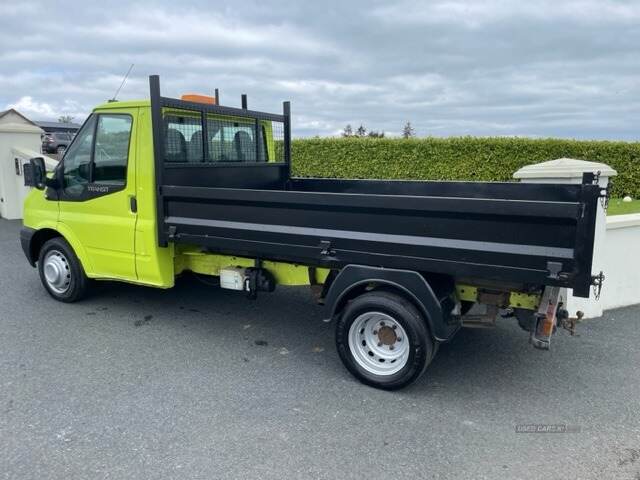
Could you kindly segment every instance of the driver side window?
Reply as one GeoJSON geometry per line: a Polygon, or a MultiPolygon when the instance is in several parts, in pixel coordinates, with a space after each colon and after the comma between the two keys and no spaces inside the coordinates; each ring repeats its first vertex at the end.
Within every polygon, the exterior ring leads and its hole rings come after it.
{"type": "Polygon", "coordinates": [[[91,161],[95,128],[96,116],[92,115],[90,119],[86,122],[67,151],[63,161],[63,170],[64,192],[70,195],[78,195],[82,193],[90,180],[91,161]]]}
{"type": "Polygon", "coordinates": [[[63,186],[65,195],[80,200],[108,194],[123,189],[126,184],[126,177],[132,122],[132,117],[127,114],[95,114],[90,117],[77,135],[75,140],[69,148],[62,162],[63,168],[63,186]]]}

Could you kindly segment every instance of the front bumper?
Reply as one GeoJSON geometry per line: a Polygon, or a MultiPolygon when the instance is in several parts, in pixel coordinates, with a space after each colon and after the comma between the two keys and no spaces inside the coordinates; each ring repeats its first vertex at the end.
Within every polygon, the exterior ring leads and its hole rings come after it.
{"type": "Polygon", "coordinates": [[[35,267],[37,259],[33,258],[31,246],[33,237],[37,230],[27,227],[23,226],[20,231],[20,241],[22,249],[27,259],[32,267],[35,267]]]}

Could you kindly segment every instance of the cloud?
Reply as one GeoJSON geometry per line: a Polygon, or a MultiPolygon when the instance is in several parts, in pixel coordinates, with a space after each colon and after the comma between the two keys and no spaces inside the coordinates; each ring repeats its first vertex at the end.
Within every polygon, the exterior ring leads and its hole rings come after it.
{"type": "Polygon", "coordinates": [[[62,115],[75,117],[73,119],[82,119],[87,115],[76,102],[68,99],[61,103],[54,105],[47,103],[34,101],[31,96],[25,96],[20,98],[17,102],[7,105],[7,108],[12,108],[16,110],[30,118],[37,119],[56,119],[62,115]]]}
{"type": "Polygon", "coordinates": [[[240,93],[248,93],[250,108],[279,111],[282,100],[292,100],[294,135],[335,135],[346,124],[364,124],[370,129],[399,134],[405,121],[410,120],[420,135],[521,135],[590,138],[640,139],[637,128],[640,118],[640,28],[640,3],[628,1],[586,0],[513,2],[505,0],[412,2],[352,1],[298,2],[246,0],[242,2],[193,0],[187,1],[130,2],[115,0],[102,4],[24,0],[4,8],[0,20],[0,108],[16,104],[28,116],[54,118],[66,113],[81,118],[114,94],[131,62],[136,65],[119,98],[127,99],[148,97],[148,74],[160,74],[163,94],[176,97],[187,91],[209,93],[220,87],[223,104],[239,105],[240,93]]]}
{"type": "Polygon", "coordinates": [[[83,37],[119,46],[128,50],[131,45],[168,52],[199,53],[215,51],[230,56],[250,50],[254,52],[263,51],[273,55],[292,54],[296,56],[313,54],[333,47],[324,42],[315,40],[303,31],[291,25],[285,24],[259,26],[227,18],[216,12],[196,12],[188,10],[178,13],[160,8],[153,10],[136,7],[125,15],[98,25],[81,26],[78,30],[83,37]],[[179,14],[179,21],[175,20],[179,14]]]}
{"type": "Polygon", "coordinates": [[[55,116],[56,112],[50,104],[46,103],[39,103],[34,101],[32,97],[28,96],[23,96],[16,103],[10,104],[6,107],[11,108],[19,111],[25,115],[38,118],[51,118],[55,116]]]}
{"type": "Polygon", "coordinates": [[[386,22],[412,24],[455,24],[473,28],[497,22],[540,21],[547,23],[560,20],[572,23],[585,23],[598,25],[605,23],[621,23],[631,24],[640,20],[640,4],[601,0],[567,0],[559,2],[554,0],[542,0],[523,2],[515,2],[511,0],[497,0],[467,1],[455,0],[426,2],[422,3],[404,0],[398,3],[389,4],[374,9],[372,14],[386,22]]]}

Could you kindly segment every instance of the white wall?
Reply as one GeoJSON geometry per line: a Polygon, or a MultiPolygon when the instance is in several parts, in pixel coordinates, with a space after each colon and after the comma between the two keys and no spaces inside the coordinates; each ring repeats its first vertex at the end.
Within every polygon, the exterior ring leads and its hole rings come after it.
{"type": "Polygon", "coordinates": [[[600,300],[604,309],[611,309],[640,303],[640,214],[632,214],[607,217],[605,241],[602,253],[603,265],[603,270],[606,276],[600,300]]]}

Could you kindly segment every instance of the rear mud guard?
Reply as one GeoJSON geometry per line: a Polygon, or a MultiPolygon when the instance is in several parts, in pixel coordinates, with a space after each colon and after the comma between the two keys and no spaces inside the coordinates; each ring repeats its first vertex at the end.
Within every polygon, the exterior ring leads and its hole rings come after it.
{"type": "Polygon", "coordinates": [[[401,292],[415,304],[422,312],[435,340],[442,342],[449,340],[460,328],[461,322],[447,323],[440,302],[426,279],[415,271],[388,269],[358,265],[348,265],[340,271],[330,287],[325,300],[325,304],[330,318],[334,318],[344,305],[344,300],[354,288],[362,287],[372,283],[383,286],[389,286],[401,292]]]}

